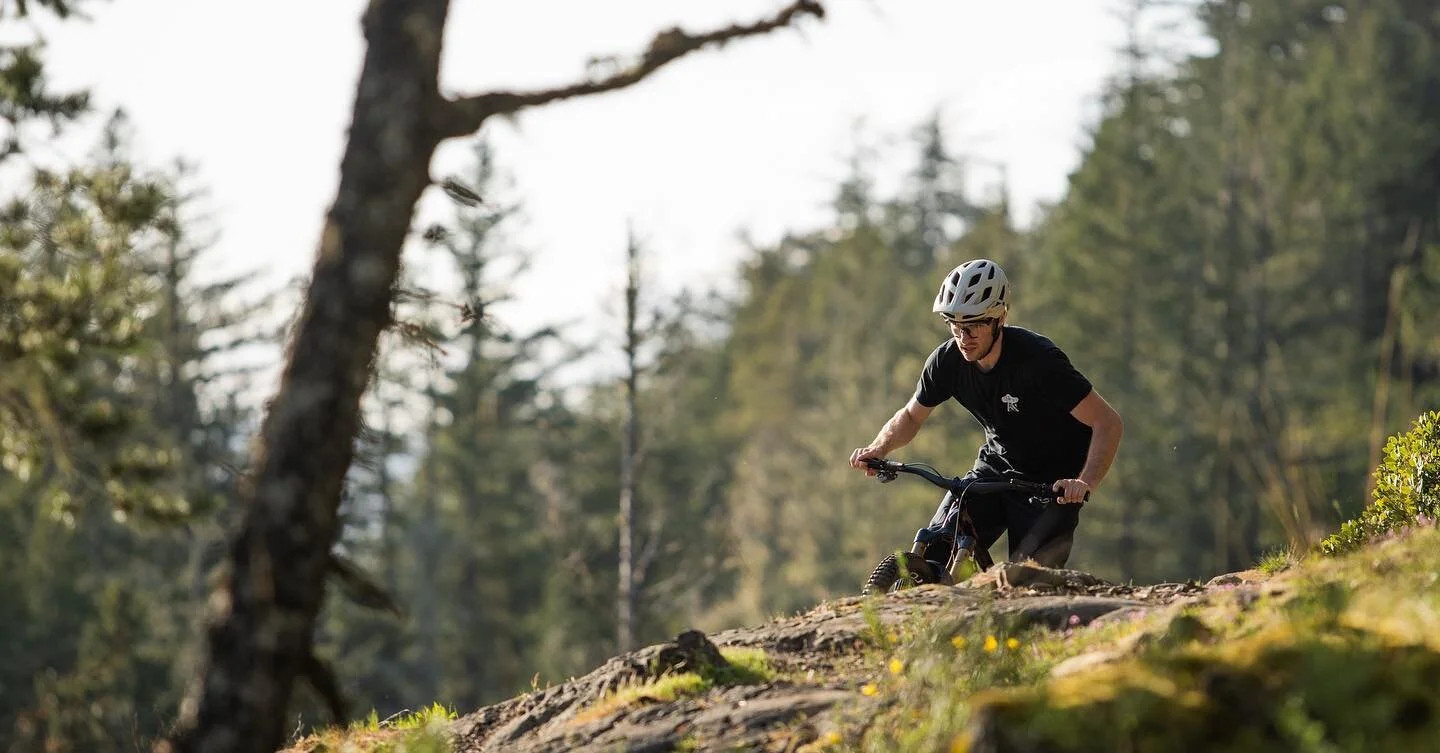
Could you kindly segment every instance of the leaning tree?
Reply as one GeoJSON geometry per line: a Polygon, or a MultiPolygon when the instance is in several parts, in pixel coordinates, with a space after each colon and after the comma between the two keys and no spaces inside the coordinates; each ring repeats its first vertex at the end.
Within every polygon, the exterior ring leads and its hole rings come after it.
{"type": "Polygon", "coordinates": [[[283,742],[283,723],[293,684],[299,675],[333,687],[313,656],[313,631],[328,575],[337,562],[330,553],[338,535],[338,507],[359,423],[360,401],[370,376],[380,333],[391,324],[392,300],[402,248],[421,192],[432,184],[428,164],[441,141],[474,133],[489,118],[556,101],[629,87],[689,52],[786,27],[808,16],[823,18],[823,7],[813,0],[796,0],[768,19],[693,35],[675,27],[658,34],[638,58],[574,85],[530,91],[499,91],[453,99],[440,94],[437,77],[449,0],[371,0],[362,20],[367,46],[337,192],[323,228],[310,284],[291,340],[279,390],[268,407],[242,489],[243,514],[229,546],[226,571],[211,599],[202,665],[186,699],[175,733],[155,746],[158,752],[259,753],[276,750],[283,742]]]}

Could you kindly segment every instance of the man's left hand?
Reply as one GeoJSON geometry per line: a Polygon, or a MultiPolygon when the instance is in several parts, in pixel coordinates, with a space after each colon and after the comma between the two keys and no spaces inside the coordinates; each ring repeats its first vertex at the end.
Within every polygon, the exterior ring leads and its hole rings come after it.
{"type": "Polygon", "coordinates": [[[1052,489],[1060,493],[1057,501],[1063,504],[1082,503],[1088,499],[1091,488],[1085,481],[1078,479],[1062,479],[1057,481],[1052,485],[1052,489]]]}

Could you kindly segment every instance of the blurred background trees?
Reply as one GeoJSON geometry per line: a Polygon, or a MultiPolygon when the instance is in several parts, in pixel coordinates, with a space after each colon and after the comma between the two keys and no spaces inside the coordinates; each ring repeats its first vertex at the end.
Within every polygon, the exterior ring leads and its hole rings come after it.
{"type": "MultiPolygon", "coordinates": [[[[1051,335],[1126,418],[1127,434],[1111,478],[1085,511],[1072,565],[1114,580],[1196,579],[1250,566],[1265,551],[1311,543],[1363,506],[1384,439],[1440,403],[1440,16],[1417,2],[1209,1],[1194,6],[1206,43],[1192,56],[1135,45],[1115,72],[1065,197],[1017,227],[1002,178],[985,185],[984,157],[947,144],[937,115],[881,156],[907,168],[901,185],[882,195],[863,143],[834,193],[832,221],[750,249],[729,292],[646,290],[638,320],[648,328],[635,397],[639,421],[632,496],[634,640],[649,644],[685,628],[724,629],[855,593],[869,567],[926,521],[937,499],[923,484],[878,487],[844,463],[910,395],[925,355],[947,335],[928,309],[940,275],[968,257],[995,258],[1015,280],[1012,322],[1051,335]]],[[[0,50],[6,196],[0,197],[0,587],[0,736],[9,751],[129,750],[173,720],[210,567],[229,514],[235,471],[259,408],[235,399],[251,376],[238,352],[279,338],[259,324],[268,302],[242,279],[203,279],[205,229],[185,170],[132,165],[120,116],[83,164],[56,166],[30,160],[26,142],[87,112],[84,94],[49,92],[36,48],[0,50]]],[[[388,340],[367,400],[367,427],[347,492],[342,550],[398,596],[402,617],[367,612],[332,595],[318,640],[357,705],[385,715],[435,701],[466,709],[584,671],[614,652],[625,392],[623,362],[623,291],[617,282],[607,338],[584,343],[569,333],[571,311],[533,332],[506,324],[507,288],[527,270],[506,232],[524,203],[505,199],[489,146],[477,139],[470,182],[488,201],[460,208],[406,250],[406,267],[424,280],[396,303],[411,336],[388,340]],[[557,375],[585,361],[602,365],[581,381],[557,375]]],[[[899,456],[962,473],[981,439],[970,417],[951,404],[899,456]]],[[[300,726],[324,720],[312,698],[300,695],[300,726]]],[[[593,248],[622,266],[626,249],[593,248]]]]}

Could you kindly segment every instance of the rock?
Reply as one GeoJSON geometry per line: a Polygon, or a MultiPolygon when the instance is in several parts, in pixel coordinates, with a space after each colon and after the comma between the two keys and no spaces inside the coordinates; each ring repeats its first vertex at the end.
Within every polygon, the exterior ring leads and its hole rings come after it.
{"type": "Polygon", "coordinates": [[[1207,643],[1214,639],[1215,632],[1198,617],[1190,614],[1181,613],[1174,616],[1165,629],[1164,638],[1167,645],[1182,645],[1193,641],[1207,643]]]}
{"type": "Polygon", "coordinates": [[[1064,660],[1053,666],[1049,674],[1053,678],[1057,678],[1086,671],[1098,666],[1110,663],[1124,658],[1126,654],[1118,650],[1098,650],[1077,655],[1064,660]]]}
{"type": "Polygon", "coordinates": [[[867,600],[859,598],[833,601],[824,608],[793,617],[778,619],[757,627],[736,628],[715,633],[713,637],[716,644],[751,646],[782,654],[805,654],[815,659],[850,653],[874,639],[874,627],[864,614],[867,606],[874,609],[877,622],[888,631],[903,624],[917,611],[957,614],[976,608],[988,600],[985,596],[963,588],[937,585],[926,585],[874,598],[867,604],[867,600]]]}
{"type": "Polygon", "coordinates": [[[857,694],[852,691],[816,689],[792,686],[750,686],[725,689],[705,698],[688,699],[669,704],[646,705],[622,710],[612,717],[577,728],[551,726],[526,739],[503,745],[488,744],[481,750],[511,753],[606,753],[622,750],[632,753],[671,751],[693,743],[705,750],[761,750],[768,738],[779,729],[827,711],[837,704],[856,701],[857,694]]]}
{"type": "Polygon", "coordinates": [[[1053,630],[1059,630],[1086,625],[1101,616],[1121,609],[1144,607],[1144,602],[1121,598],[1082,596],[1037,596],[1028,598],[998,601],[995,606],[996,613],[1011,616],[1019,628],[1035,625],[1041,625],[1053,630]]]}
{"type": "MultiPolygon", "coordinates": [[[[676,749],[790,751],[821,738],[842,719],[864,718],[882,698],[861,696],[859,686],[874,680],[876,669],[862,659],[865,652],[890,645],[920,621],[966,622],[990,611],[1015,626],[1038,625],[1057,630],[1128,619],[1160,609],[1177,611],[1188,601],[1215,595],[1196,583],[1111,584],[1088,573],[1006,562],[957,586],[928,585],[870,598],[837,598],[805,613],[773,619],[764,624],[715,632],[687,631],[668,641],[611,658],[584,676],[484,708],[453,722],[448,733],[456,753],[559,753],[563,751],[667,751],[676,749]],[[719,646],[764,648],[770,666],[787,679],[763,684],[713,688],[704,694],[664,703],[636,703],[599,715],[587,713],[605,694],[620,687],[677,672],[702,671],[727,665],[719,646]]],[[[1079,673],[1138,651],[1154,640],[1186,641],[1211,639],[1204,623],[1180,621],[1062,662],[1051,671],[1055,677],[1079,673]]],[[[972,731],[980,733],[972,750],[1023,751],[1024,737],[995,726],[994,709],[982,707],[972,731]]],[[[1263,583],[1245,583],[1235,589],[1222,589],[1226,599],[1261,589],[1263,583]]]]}
{"type": "Polygon", "coordinates": [[[1258,570],[1250,569],[1249,570],[1239,571],[1218,575],[1210,579],[1204,586],[1208,587],[1219,587],[1232,586],[1265,580],[1266,576],[1258,570]]]}
{"type": "MultiPolygon", "coordinates": [[[[1177,646],[1192,641],[1208,642],[1214,637],[1213,631],[1199,618],[1183,613],[1173,615],[1168,623],[1156,630],[1135,632],[1118,639],[1111,647],[1100,649],[1075,656],[1058,663],[1051,671],[1051,677],[1060,677],[1085,671],[1098,666],[1123,659],[1155,645],[1177,646]]],[[[1142,614],[1149,610],[1142,607],[1132,607],[1121,610],[1114,610],[1109,614],[1117,614],[1133,609],[1132,614],[1142,614]]]]}
{"type": "Polygon", "coordinates": [[[674,642],[661,646],[648,668],[652,676],[675,672],[702,672],[727,666],[728,662],[703,632],[696,630],[690,630],[679,634],[674,642]]]}
{"type": "Polygon", "coordinates": [[[1145,604],[1137,606],[1127,606],[1098,616],[1091,621],[1090,625],[1098,625],[1118,623],[1138,620],[1143,618],[1152,611],[1155,607],[1145,604]]]}
{"type": "Polygon", "coordinates": [[[1166,603],[1185,598],[1204,594],[1206,589],[1194,583],[1162,583],[1145,586],[1132,590],[1134,597],[1153,602],[1158,601],[1166,603]]]}
{"type": "Polygon", "coordinates": [[[996,582],[997,588],[1030,588],[1043,587],[1074,590],[1113,585],[1106,581],[1083,571],[1048,568],[1024,563],[1012,563],[1006,562],[998,567],[996,582]]]}

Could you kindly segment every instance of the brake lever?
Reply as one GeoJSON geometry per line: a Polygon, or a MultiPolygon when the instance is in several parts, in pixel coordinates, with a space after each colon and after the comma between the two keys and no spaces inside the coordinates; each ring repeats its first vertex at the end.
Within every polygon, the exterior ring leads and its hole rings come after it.
{"type": "Polygon", "coordinates": [[[867,463],[868,467],[873,470],[881,483],[888,483],[898,478],[898,471],[894,470],[886,461],[881,460],[867,463]]]}
{"type": "MultiPolygon", "coordinates": [[[[1029,503],[1033,505],[1042,506],[1049,503],[1061,504],[1058,496],[1053,496],[1033,495],[1028,498],[1029,503]]],[[[1090,492],[1087,491],[1081,501],[1075,504],[1082,505],[1089,501],[1090,496],[1090,492]]]]}

